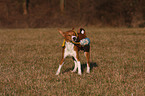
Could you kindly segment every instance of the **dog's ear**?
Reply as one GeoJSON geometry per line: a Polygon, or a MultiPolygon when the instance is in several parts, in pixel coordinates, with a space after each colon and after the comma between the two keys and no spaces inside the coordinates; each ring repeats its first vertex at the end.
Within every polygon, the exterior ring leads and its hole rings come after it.
{"type": "Polygon", "coordinates": [[[64,37],[65,37],[65,33],[60,30],[58,30],[60,34],[64,37]]]}

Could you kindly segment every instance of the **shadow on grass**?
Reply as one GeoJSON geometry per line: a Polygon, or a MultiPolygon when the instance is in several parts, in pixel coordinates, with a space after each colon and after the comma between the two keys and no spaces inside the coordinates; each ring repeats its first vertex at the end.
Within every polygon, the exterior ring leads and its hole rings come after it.
{"type": "MultiPolygon", "coordinates": [[[[98,67],[98,64],[95,62],[91,62],[90,65],[90,71],[93,70],[94,67],[98,67]]],[[[86,70],[87,64],[86,63],[82,63],[81,66],[82,74],[84,71],[85,68],[86,70]]],[[[63,73],[65,73],[73,70],[74,66],[71,68],[69,68],[62,72],[63,73]]],[[[76,72],[77,72],[77,71],[76,70],[76,72]]]]}
{"type": "MultiPolygon", "coordinates": [[[[90,65],[90,71],[93,70],[94,67],[98,67],[98,64],[95,62],[91,62],[90,65]]],[[[86,70],[87,64],[86,63],[82,63],[81,66],[82,74],[84,71],[85,68],[86,70]]]]}

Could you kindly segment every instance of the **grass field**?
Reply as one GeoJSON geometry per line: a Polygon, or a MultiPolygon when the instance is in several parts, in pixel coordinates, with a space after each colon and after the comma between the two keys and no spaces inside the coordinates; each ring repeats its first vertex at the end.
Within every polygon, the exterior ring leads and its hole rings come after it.
{"type": "MultiPolygon", "coordinates": [[[[143,96],[145,93],[145,82],[144,84],[145,74],[145,29],[141,29],[135,28],[131,29],[123,28],[92,28],[86,28],[87,34],[91,41],[91,73],[89,74],[86,73],[86,61],[84,57],[83,52],[80,52],[80,57],[82,65],[83,74],[84,75],[80,76],[76,73],[70,73],[74,66],[73,62],[71,58],[66,59],[59,76],[55,76],[61,57],[61,46],[63,39],[59,33],[57,32],[57,28],[39,29],[0,29],[0,96],[31,96],[35,95],[40,96],[46,95],[51,96],[143,96]]],[[[71,28],[63,28],[62,30],[66,31],[71,28]]]]}

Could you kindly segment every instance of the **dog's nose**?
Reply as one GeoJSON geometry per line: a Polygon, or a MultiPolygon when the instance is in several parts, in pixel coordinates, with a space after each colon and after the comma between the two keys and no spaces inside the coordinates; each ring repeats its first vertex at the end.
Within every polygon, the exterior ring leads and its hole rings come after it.
{"type": "Polygon", "coordinates": [[[72,36],[72,40],[75,41],[77,40],[77,37],[76,36],[72,36]]]}
{"type": "Polygon", "coordinates": [[[75,42],[77,38],[75,37],[73,37],[73,39],[75,42]]]}

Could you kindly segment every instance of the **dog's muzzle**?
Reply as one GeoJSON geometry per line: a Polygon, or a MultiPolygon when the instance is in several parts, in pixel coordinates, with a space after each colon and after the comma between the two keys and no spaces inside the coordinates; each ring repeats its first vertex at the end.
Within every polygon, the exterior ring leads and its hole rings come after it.
{"type": "Polygon", "coordinates": [[[72,41],[76,41],[75,42],[77,41],[77,37],[76,36],[72,36],[72,41]]]}

